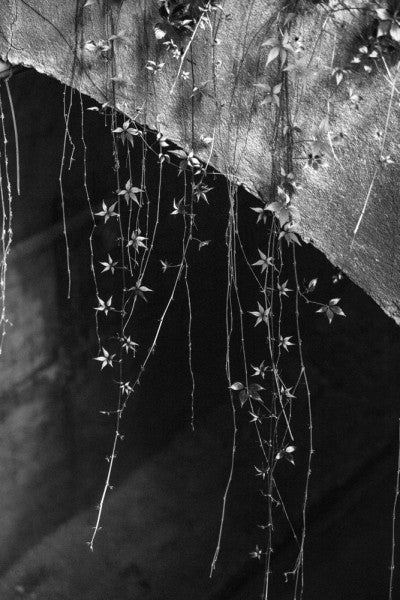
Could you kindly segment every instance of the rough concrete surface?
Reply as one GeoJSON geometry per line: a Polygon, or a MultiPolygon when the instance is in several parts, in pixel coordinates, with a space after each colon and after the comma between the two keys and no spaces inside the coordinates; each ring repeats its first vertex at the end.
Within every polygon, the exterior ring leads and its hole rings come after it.
{"type": "MultiPolygon", "coordinates": [[[[266,39],[275,36],[276,17],[281,6],[280,2],[226,0],[212,18],[213,28],[198,29],[189,53],[191,61],[182,67],[193,69],[193,81],[178,78],[178,63],[155,38],[153,27],[160,19],[157,2],[147,0],[110,2],[98,0],[86,8],[84,0],[54,3],[48,0],[10,0],[0,5],[0,55],[12,63],[32,67],[80,90],[102,103],[113,100],[115,91],[116,106],[128,116],[157,129],[188,151],[193,147],[199,156],[252,191],[262,190],[268,201],[271,164],[270,142],[273,118],[269,106],[260,107],[254,82],[273,82],[274,68],[264,68],[269,47],[260,47],[266,39]],[[126,40],[115,42],[115,61],[84,49],[88,41],[105,40],[123,29],[126,40]],[[166,64],[156,75],[145,68],[148,60],[166,64]],[[191,99],[193,86],[204,84],[206,92],[201,98],[191,99]],[[211,146],[202,145],[201,136],[215,138],[211,146]],[[117,76],[115,85],[109,80],[117,76]]],[[[306,63],[311,60],[312,77],[293,86],[295,124],[301,128],[300,138],[309,139],[322,119],[329,113],[331,135],[343,134],[344,143],[329,160],[329,165],[315,170],[308,165],[305,151],[294,157],[302,189],[295,200],[301,212],[303,236],[311,241],[379,303],[387,313],[399,322],[399,262],[397,250],[398,210],[398,113],[397,88],[393,91],[383,64],[374,63],[371,75],[355,67],[351,79],[337,87],[330,74],[335,67],[347,68],[363,40],[363,17],[357,12],[338,11],[335,23],[326,21],[326,6],[304,1],[292,27],[292,36],[301,36],[306,63]],[[379,167],[380,147],[379,132],[387,126],[387,135],[383,154],[393,157],[394,164],[379,167]],[[353,232],[368,193],[370,201],[355,240],[353,232]],[[351,100],[352,92],[360,97],[360,103],[351,100]]],[[[364,2],[355,0],[351,6],[363,6],[364,2]]],[[[389,60],[388,68],[394,76],[394,68],[389,60]]]]}

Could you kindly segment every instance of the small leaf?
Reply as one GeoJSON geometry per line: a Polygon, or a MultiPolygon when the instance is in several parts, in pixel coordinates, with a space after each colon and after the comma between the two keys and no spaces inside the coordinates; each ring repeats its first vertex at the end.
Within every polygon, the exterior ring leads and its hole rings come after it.
{"type": "Polygon", "coordinates": [[[268,38],[266,41],[261,44],[261,47],[270,46],[272,46],[277,42],[273,39],[275,38],[268,38]]]}
{"type": "Polygon", "coordinates": [[[330,325],[335,315],[346,316],[342,309],[337,305],[341,298],[334,298],[329,301],[329,303],[320,307],[316,312],[319,313],[324,313],[328,319],[330,325]]]}
{"type": "Polygon", "coordinates": [[[235,391],[239,391],[244,389],[244,385],[240,382],[235,382],[230,386],[230,390],[231,389],[235,391]]]}
{"type": "Polygon", "coordinates": [[[263,390],[264,389],[261,385],[254,383],[252,383],[249,387],[248,394],[252,399],[262,403],[262,399],[259,393],[259,391],[263,390]]]}
{"type": "Polygon", "coordinates": [[[391,38],[397,42],[400,42],[400,28],[397,22],[393,22],[393,23],[390,29],[390,34],[391,38]]]}
{"type": "Polygon", "coordinates": [[[379,23],[377,33],[377,37],[380,37],[388,34],[390,30],[390,21],[383,21],[379,23]]]}
{"type": "Polygon", "coordinates": [[[338,315],[341,316],[346,316],[342,309],[338,306],[331,306],[330,308],[333,313],[338,315]]]}
{"type": "Polygon", "coordinates": [[[266,66],[267,66],[274,60],[278,57],[280,52],[280,47],[278,46],[274,46],[270,51],[267,59],[266,66]]]}
{"type": "Polygon", "coordinates": [[[164,38],[165,37],[167,32],[166,31],[161,24],[156,24],[154,27],[154,33],[157,40],[160,40],[164,38]]]}
{"type": "Polygon", "coordinates": [[[383,21],[390,20],[391,18],[391,16],[387,8],[375,8],[376,14],[377,12],[378,19],[383,21]]]}
{"type": "Polygon", "coordinates": [[[315,278],[311,280],[310,281],[306,289],[306,293],[311,293],[315,290],[318,280],[319,279],[315,278]]]}
{"type": "Polygon", "coordinates": [[[288,245],[292,243],[295,243],[301,246],[301,244],[300,240],[297,236],[296,233],[287,229],[285,229],[279,233],[278,239],[285,239],[288,245]]]}
{"type": "Polygon", "coordinates": [[[85,50],[89,51],[90,52],[95,52],[97,49],[97,44],[92,40],[90,40],[86,42],[84,46],[85,50]]]}
{"type": "Polygon", "coordinates": [[[250,385],[250,391],[260,391],[266,388],[256,383],[254,383],[250,385]]]}
{"type": "Polygon", "coordinates": [[[169,150],[169,153],[174,155],[178,157],[179,158],[186,159],[187,157],[187,156],[186,152],[180,149],[176,149],[178,150],[169,150]]]}
{"type": "Polygon", "coordinates": [[[244,389],[240,391],[239,395],[239,399],[241,406],[242,408],[248,399],[248,394],[247,390],[244,389]]]}

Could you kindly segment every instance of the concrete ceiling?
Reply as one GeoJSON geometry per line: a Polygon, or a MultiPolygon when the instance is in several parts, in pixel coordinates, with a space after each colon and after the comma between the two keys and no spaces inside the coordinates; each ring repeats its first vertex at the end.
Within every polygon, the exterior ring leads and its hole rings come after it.
{"type": "MultiPolygon", "coordinates": [[[[188,151],[194,148],[198,156],[254,193],[261,191],[268,202],[271,197],[271,139],[275,112],[267,105],[260,106],[260,92],[253,83],[273,83],[276,72],[274,65],[265,66],[270,47],[261,45],[266,39],[276,37],[276,19],[283,4],[277,0],[225,0],[212,17],[212,27],[198,28],[181,71],[179,59],[175,59],[155,37],[154,26],[160,21],[159,2],[147,0],[96,0],[85,7],[85,0],[55,3],[51,0],[11,0],[0,5],[0,56],[14,65],[24,65],[54,77],[103,103],[115,101],[117,108],[141,123],[158,130],[188,151]],[[101,52],[98,42],[122,31],[122,38],[114,41],[115,59],[109,60],[109,52],[101,52]],[[146,69],[147,61],[166,64],[156,73],[146,69]],[[192,99],[193,87],[204,85],[205,94],[192,99]],[[213,143],[205,145],[202,139],[213,138],[213,143]],[[188,71],[188,79],[182,77],[182,71],[188,71]]],[[[350,61],[365,43],[370,18],[357,11],[336,10],[333,20],[327,17],[327,4],[300,0],[292,25],[291,40],[302,46],[307,78],[293,76],[290,91],[294,123],[301,131],[296,134],[293,155],[296,178],[302,187],[293,199],[301,214],[301,233],[370,295],[396,322],[400,324],[400,260],[397,252],[399,212],[398,190],[399,170],[399,94],[395,80],[397,76],[396,51],[385,61],[370,59],[371,73],[350,61]],[[316,128],[327,115],[329,119],[329,137],[339,136],[342,142],[328,158],[326,165],[315,169],[307,162],[307,144],[300,141],[315,138],[316,128]],[[332,75],[333,68],[349,68],[353,69],[338,86],[332,75]],[[355,237],[353,233],[367,198],[366,210],[355,237]],[[389,155],[394,163],[384,164],[379,158],[389,155]],[[387,130],[383,147],[381,132],[387,130]]],[[[354,0],[351,7],[362,7],[366,2],[354,0]]]]}

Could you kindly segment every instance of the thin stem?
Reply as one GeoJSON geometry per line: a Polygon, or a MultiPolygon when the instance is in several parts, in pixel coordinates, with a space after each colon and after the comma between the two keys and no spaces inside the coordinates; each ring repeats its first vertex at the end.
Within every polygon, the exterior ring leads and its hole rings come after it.
{"type": "Polygon", "coordinates": [[[395,496],[393,505],[392,518],[392,531],[391,554],[390,575],[388,600],[392,600],[395,563],[395,533],[396,519],[398,499],[400,490],[400,419],[399,419],[398,442],[398,455],[397,468],[396,479],[395,496]]]}
{"type": "MultiPolygon", "coordinates": [[[[87,146],[84,133],[84,111],[82,95],[83,94],[79,93],[81,113],[81,138],[83,149],[83,186],[85,191],[85,195],[92,222],[92,228],[89,237],[90,261],[90,266],[97,299],[99,296],[99,292],[96,273],[95,271],[94,262],[93,235],[96,228],[96,222],[91,203],[89,191],[87,183],[87,146]]],[[[95,326],[98,345],[98,349],[100,352],[101,345],[100,340],[98,311],[95,311],[95,326]]]]}
{"type": "Polygon", "coordinates": [[[302,515],[302,532],[299,552],[295,569],[295,583],[294,600],[298,599],[297,592],[300,585],[300,600],[303,596],[304,586],[304,551],[306,536],[307,514],[308,501],[311,470],[312,456],[314,452],[313,445],[313,423],[311,399],[311,394],[306,371],[303,353],[299,314],[299,284],[297,268],[296,251],[295,244],[292,244],[293,258],[293,267],[296,286],[295,297],[296,326],[298,345],[298,350],[300,361],[301,372],[305,386],[307,403],[309,436],[309,446],[306,478],[303,498],[302,515]]]}
{"type": "MultiPolygon", "coordinates": [[[[227,381],[231,384],[230,355],[230,347],[233,328],[232,289],[232,276],[233,268],[232,259],[233,237],[233,207],[231,200],[230,205],[226,237],[228,250],[227,255],[227,284],[225,302],[225,313],[226,345],[225,366],[227,381]]],[[[233,478],[235,464],[237,432],[236,408],[234,402],[232,390],[229,390],[232,418],[232,443],[229,472],[223,496],[222,507],[217,543],[212,562],[210,572],[210,579],[215,569],[220,550],[223,530],[226,515],[227,501],[233,478]]]]}
{"type": "Polygon", "coordinates": [[[16,181],[17,193],[20,197],[20,165],[19,142],[19,138],[18,133],[17,122],[15,114],[14,106],[10,89],[8,79],[6,79],[5,82],[10,108],[13,124],[14,135],[15,143],[16,167],[16,181]]]}
{"type": "Polygon", "coordinates": [[[171,94],[172,94],[174,90],[182,69],[184,61],[188,52],[192,45],[194,39],[196,35],[198,29],[200,25],[204,20],[204,16],[202,15],[201,15],[198,20],[192,34],[184,51],[181,57],[177,75],[171,88],[170,93],[171,94]]]}
{"type": "MultiPolygon", "coordinates": [[[[394,95],[396,88],[395,84],[397,79],[400,67],[400,60],[397,64],[395,74],[391,81],[391,92],[386,118],[384,130],[381,141],[379,152],[378,164],[376,165],[370,185],[364,202],[363,207],[353,233],[353,235],[350,247],[352,249],[354,244],[355,238],[365,214],[371,193],[380,167],[382,167],[382,162],[384,148],[386,140],[394,95]]],[[[387,70],[388,68],[384,57],[383,60],[387,70]]]]}
{"type": "Polygon", "coordinates": [[[1,307],[0,324],[1,328],[0,351],[0,356],[2,353],[4,340],[6,333],[6,328],[10,323],[6,314],[6,287],[8,262],[7,261],[11,246],[13,234],[12,226],[13,218],[12,201],[13,203],[11,183],[9,175],[7,146],[8,142],[5,126],[5,117],[3,107],[2,99],[0,94],[0,108],[1,128],[3,140],[3,152],[5,176],[6,176],[7,195],[8,203],[5,202],[5,193],[3,186],[2,166],[0,161],[0,190],[2,210],[2,255],[0,273],[1,303],[1,307]]]}
{"type": "Polygon", "coordinates": [[[63,175],[66,153],[66,146],[69,133],[68,125],[72,107],[73,89],[69,88],[70,93],[68,110],[66,110],[66,95],[67,85],[65,85],[63,95],[64,116],[65,124],[62,155],[59,174],[59,183],[61,199],[63,229],[66,252],[66,258],[68,282],[67,293],[67,298],[70,299],[71,293],[71,276],[70,257],[70,253],[66,222],[65,200],[63,182],[63,175]]]}

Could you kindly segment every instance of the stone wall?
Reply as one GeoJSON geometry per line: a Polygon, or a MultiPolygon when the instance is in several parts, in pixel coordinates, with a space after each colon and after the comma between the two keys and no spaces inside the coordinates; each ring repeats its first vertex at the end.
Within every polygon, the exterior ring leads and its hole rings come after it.
{"type": "MultiPolygon", "coordinates": [[[[268,51],[261,43],[275,35],[277,13],[282,7],[281,2],[227,0],[211,21],[214,29],[199,30],[192,45],[193,82],[178,77],[178,62],[167,54],[162,42],[157,42],[153,28],[160,20],[157,1],[75,3],[38,0],[34,4],[27,2],[4,2],[0,8],[0,55],[14,64],[31,66],[79,89],[102,103],[116,101],[116,106],[127,115],[163,133],[189,151],[193,146],[197,154],[225,174],[234,173],[235,179],[253,192],[262,191],[267,200],[272,197],[269,189],[271,160],[270,143],[273,122],[269,108],[259,109],[254,83],[269,81],[274,72],[264,67],[268,51]],[[86,48],[123,30],[122,40],[115,42],[115,59],[86,48]],[[166,65],[156,74],[145,68],[149,60],[166,65]],[[191,96],[193,87],[205,84],[205,93],[194,100],[191,96]],[[201,141],[201,136],[213,137],[212,152],[201,141]],[[195,128],[192,140],[192,111],[195,128]]],[[[326,21],[326,5],[305,0],[299,3],[292,26],[293,39],[298,36],[305,48],[304,62],[311,60],[310,76],[302,86],[301,99],[295,125],[302,129],[300,137],[309,139],[329,110],[331,136],[342,135],[343,143],[328,167],[315,170],[308,166],[305,154],[298,158],[298,176],[303,188],[295,199],[302,216],[302,233],[378,302],[389,315],[399,320],[399,261],[396,253],[398,154],[398,102],[390,100],[392,91],[385,68],[373,67],[370,75],[350,63],[361,44],[365,43],[366,22],[362,11],[337,11],[334,21],[326,21]],[[380,132],[388,126],[384,152],[395,161],[386,168],[380,165],[380,132]],[[333,67],[355,71],[347,82],[337,86],[331,74],[333,67]],[[353,233],[367,195],[369,200],[362,226],[354,240],[353,233]],[[314,46],[316,30],[326,31],[326,35],[318,35],[314,46]]],[[[352,8],[362,8],[365,2],[358,0],[352,3],[352,8]]]]}

